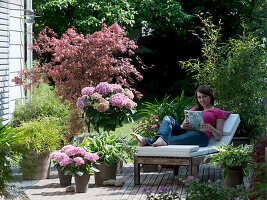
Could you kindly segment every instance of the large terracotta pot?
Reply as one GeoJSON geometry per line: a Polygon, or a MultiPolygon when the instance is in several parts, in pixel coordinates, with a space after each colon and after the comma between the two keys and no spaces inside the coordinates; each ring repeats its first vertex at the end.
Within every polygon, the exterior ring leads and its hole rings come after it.
{"type": "Polygon", "coordinates": [[[105,165],[105,163],[104,162],[100,162],[100,164],[95,166],[101,172],[94,172],[95,182],[95,184],[99,186],[103,186],[103,182],[107,180],[114,179],[115,181],[116,177],[117,167],[118,162],[114,162],[113,164],[109,166],[105,165]]]}
{"type": "Polygon", "coordinates": [[[41,154],[38,155],[34,152],[25,155],[22,162],[22,176],[24,180],[36,180],[45,179],[49,177],[50,167],[50,160],[49,158],[50,152],[45,152],[41,154]]]}
{"type": "Polygon", "coordinates": [[[237,185],[241,185],[243,182],[243,171],[242,169],[234,170],[229,169],[226,177],[224,180],[224,186],[227,187],[236,187],[237,185]]]}
{"type": "Polygon", "coordinates": [[[59,170],[58,168],[58,175],[60,183],[60,184],[62,187],[66,187],[70,185],[71,185],[72,175],[65,175],[63,170],[59,170]]]}
{"type": "Polygon", "coordinates": [[[90,175],[86,175],[80,176],[76,174],[74,175],[76,188],[76,193],[86,193],[88,191],[88,187],[89,183],[90,175]]]}

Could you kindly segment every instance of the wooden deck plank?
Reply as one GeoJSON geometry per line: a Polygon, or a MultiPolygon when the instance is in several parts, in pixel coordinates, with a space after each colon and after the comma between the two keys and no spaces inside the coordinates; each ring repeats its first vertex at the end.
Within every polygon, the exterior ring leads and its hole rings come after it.
{"type": "MultiPolygon", "coordinates": [[[[178,190],[183,200],[185,197],[184,193],[185,189],[183,185],[179,180],[179,179],[187,177],[188,171],[186,167],[182,166],[179,168],[178,175],[174,175],[173,169],[163,168],[160,167],[158,172],[145,172],[141,171],[140,181],[141,185],[134,185],[134,168],[132,163],[130,164],[126,164],[123,166],[123,170],[121,174],[117,175],[117,179],[124,180],[125,184],[121,187],[110,186],[108,187],[98,187],[94,182],[94,178],[93,174],[90,178],[88,192],[83,194],[69,193],[65,192],[65,188],[60,188],[59,181],[57,176],[57,172],[54,171],[50,177],[50,179],[42,180],[34,182],[33,185],[27,187],[27,189],[25,192],[28,196],[30,200],[50,200],[54,199],[61,200],[77,200],[87,199],[99,200],[97,199],[114,200],[120,199],[127,200],[145,200],[147,195],[143,193],[143,188],[151,188],[155,191],[162,185],[166,187],[174,185],[178,185],[178,190]]],[[[200,180],[208,181],[210,179],[215,181],[220,179],[220,184],[223,185],[222,170],[220,166],[215,166],[207,164],[199,166],[199,172],[197,176],[200,180]]],[[[74,184],[74,177],[71,183],[74,184]]]]}

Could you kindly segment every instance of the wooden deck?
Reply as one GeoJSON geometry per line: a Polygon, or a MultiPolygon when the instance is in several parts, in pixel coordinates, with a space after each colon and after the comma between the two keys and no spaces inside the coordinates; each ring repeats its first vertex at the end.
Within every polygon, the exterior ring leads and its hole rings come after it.
{"type": "MultiPolygon", "coordinates": [[[[187,173],[186,167],[180,167],[178,175],[174,176],[172,169],[168,168],[161,168],[160,166],[158,172],[145,172],[141,169],[140,185],[134,185],[134,173],[133,164],[127,164],[123,166],[123,172],[117,175],[117,179],[125,180],[125,184],[121,187],[116,187],[112,186],[108,187],[99,187],[94,184],[94,178],[92,175],[90,178],[89,188],[87,193],[78,194],[71,192],[66,193],[65,188],[60,188],[59,181],[56,170],[52,168],[51,170],[49,179],[36,181],[24,181],[20,183],[16,183],[17,187],[21,187],[22,194],[15,199],[47,200],[45,199],[54,200],[58,200],[62,199],[67,200],[77,200],[90,199],[95,200],[99,199],[103,200],[115,200],[119,199],[128,200],[137,200],[146,199],[146,195],[143,193],[143,189],[147,187],[152,188],[156,190],[160,185],[164,186],[179,185],[180,196],[181,194],[182,199],[186,199],[183,193],[184,189],[181,184],[179,184],[179,178],[186,177],[187,173]]],[[[209,180],[213,181],[217,180],[221,180],[221,184],[223,184],[222,177],[222,172],[221,168],[213,165],[206,164],[204,165],[200,165],[198,176],[198,178],[204,181],[208,181],[209,180]]],[[[12,193],[18,193],[18,189],[12,193]]],[[[74,185],[74,178],[72,182],[74,185]]]]}

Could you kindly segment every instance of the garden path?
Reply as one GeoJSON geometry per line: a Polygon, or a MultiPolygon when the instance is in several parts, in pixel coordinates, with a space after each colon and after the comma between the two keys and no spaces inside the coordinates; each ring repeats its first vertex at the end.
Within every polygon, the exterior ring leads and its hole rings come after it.
{"type": "MultiPolygon", "coordinates": [[[[90,178],[89,188],[87,193],[82,193],[78,194],[71,192],[66,193],[65,188],[60,187],[57,172],[58,171],[51,167],[50,175],[49,179],[36,181],[24,181],[20,183],[16,183],[17,187],[21,187],[21,192],[19,196],[14,199],[21,200],[73,200],[115,200],[119,199],[124,200],[141,200],[146,199],[146,195],[142,192],[145,187],[153,188],[155,190],[161,185],[165,186],[176,185],[178,184],[178,179],[186,176],[187,172],[186,167],[180,167],[178,175],[174,176],[172,169],[168,168],[161,168],[160,166],[158,172],[145,172],[145,173],[141,170],[141,185],[134,185],[134,175],[133,164],[131,163],[129,164],[125,164],[123,167],[122,173],[117,175],[117,179],[124,180],[125,184],[121,187],[116,187],[112,186],[108,187],[99,187],[94,184],[94,178],[92,175],[90,178]]],[[[200,165],[198,176],[198,178],[204,181],[208,181],[210,179],[211,181],[220,180],[223,185],[222,178],[222,170],[220,167],[207,164],[203,164],[205,165],[200,165]]],[[[185,199],[184,193],[184,189],[179,183],[179,189],[182,199],[185,199]]],[[[245,186],[248,182],[244,179],[245,186]]],[[[74,179],[73,177],[72,183],[74,183],[74,179]]],[[[19,190],[16,190],[17,195],[19,190]]]]}

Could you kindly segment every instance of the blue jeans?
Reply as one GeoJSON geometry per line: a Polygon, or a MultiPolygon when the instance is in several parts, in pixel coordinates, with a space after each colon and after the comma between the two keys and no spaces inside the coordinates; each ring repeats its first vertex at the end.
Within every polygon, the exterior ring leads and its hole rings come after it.
{"type": "Polygon", "coordinates": [[[156,138],[145,138],[147,145],[151,146],[157,139],[159,137],[160,137],[169,145],[199,145],[200,147],[204,147],[208,145],[209,138],[205,132],[196,131],[192,130],[187,130],[182,129],[179,125],[173,118],[169,116],[165,116],[157,133],[155,137],[156,138]]]}

